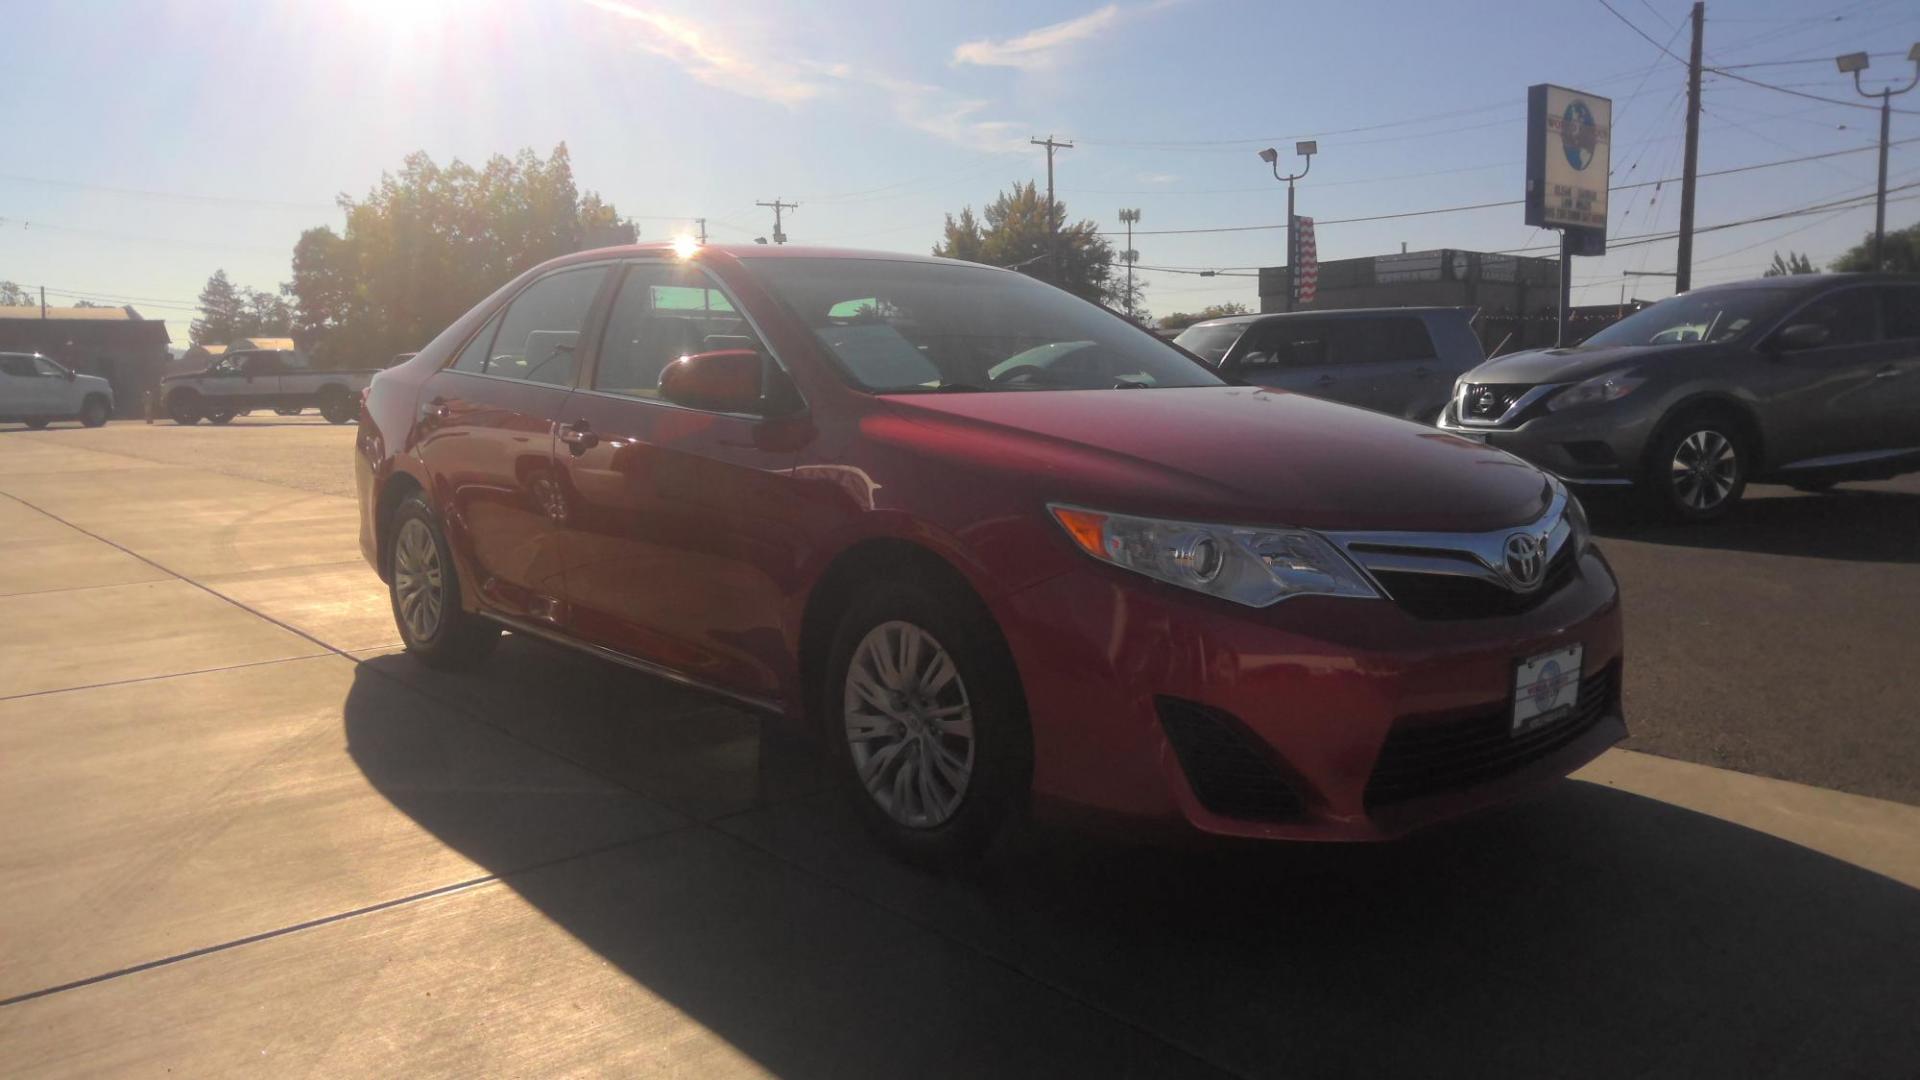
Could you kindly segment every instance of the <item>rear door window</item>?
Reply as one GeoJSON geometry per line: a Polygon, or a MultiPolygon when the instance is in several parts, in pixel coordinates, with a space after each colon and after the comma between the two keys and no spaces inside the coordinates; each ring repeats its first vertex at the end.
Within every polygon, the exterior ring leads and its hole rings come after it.
{"type": "Polygon", "coordinates": [[[577,370],[581,336],[589,313],[608,272],[604,265],[556,272],[534,282],[514,298],[506,310],[480,373],[548,385],[572,386],[577,370]]]}
{"type": "Polygon", "coordinates": [[[1825,348],[1870,343],[1877,339],[1877,304],[1874,290],[1866,288],[1849,288],[1819,298],[1788,319],[1789,323],[1813,323],[1826,327],[1829,333],[1824,343],[1825,348]]]}

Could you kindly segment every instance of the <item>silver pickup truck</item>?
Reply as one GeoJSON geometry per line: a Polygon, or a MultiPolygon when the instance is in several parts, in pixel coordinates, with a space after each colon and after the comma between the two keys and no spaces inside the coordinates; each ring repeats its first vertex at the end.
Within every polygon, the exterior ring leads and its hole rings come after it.
{"type": "Polygon", "coordinates": [[[289,416],[313,406],[331,423],[344,424],[357,418],[359,397],[378,369],[314,370],[304,354],[296,351],[243,350],[226,353],[204,370],[167,375],[160,386],[161,401],[167,415],[178,424],[193,425],[203,419],[222,425],[253,409],[270,409],[289,416]]]}

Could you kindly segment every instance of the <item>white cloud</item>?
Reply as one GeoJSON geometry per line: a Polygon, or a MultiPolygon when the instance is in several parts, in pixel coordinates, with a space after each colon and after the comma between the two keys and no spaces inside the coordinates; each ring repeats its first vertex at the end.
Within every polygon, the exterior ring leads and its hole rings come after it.
{"type": "Polygon", "coordinates": [[[865,91],[865,97],[879,99],[900,125],[970,149],[999,153],[1025,148],[1025,128],[1021,123],[984,118],[991,102],[961,95],[943,87],[906,80],[858,68],[843,62],[786,59],[752,43],[752,35],[731,34],[723,46],[711,27],[619,0],[582,0],[589,5],[625,19],[635,28],[637,46],[676,64],[693,77],[713,87],[793,108],[847,90],[865,91]]]}
{"type": "Polygon", "coordinates": [[[1067,47],[1100,35],[1136,16],[1166,7],[1175,0],[1155,0],[1128,8],[1114,2],[1080,16],[1033,30],[1019,36],[1000,41],[985,39],[960,44],[953,52],[953,63],[1037,70],[1053,66],[1067,47]]]}
{"type": "Polygon", "coordinates": [[[1158,185],[1170,184],[1179,180],[1180,176],[1176,174],[1162,173],[1142,173],[1137,176],[1139,182],[1158,185]]]}
{"type": "MultiPolygon", "coordinates": [[[[704,84],[792,107],[815,98],[828,89],[808,68],[762,55],[749,56],[714,41],[709,31],[692,21],[646,9],[618,0],[583,0],[587,4],[630,21],[637,31],[635,39],[640,48],[673,62],[704,84]]],[[[836,72],[828,67],[817,74],[831,76],[836,72]]]]}

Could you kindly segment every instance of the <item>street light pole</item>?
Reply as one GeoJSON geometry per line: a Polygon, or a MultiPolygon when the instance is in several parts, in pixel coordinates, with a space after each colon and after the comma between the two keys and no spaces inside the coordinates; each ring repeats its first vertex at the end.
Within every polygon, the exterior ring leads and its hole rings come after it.
{"type": "Polygon", "coordinates": [[[1913,90],[1920,82],[1920,43],[1915,43],[1907,55],[1915,66],[1915,75],[1905,86],[1895,91],[1890,84],[1875,92],[1865,91],[1860,74],[1869,67],[1869,56],[1865,51],[1836,57],[1836,65],[1841,73],[1852,73],[1858,94],[1870,99],[1876,97],[1880,99],[1880,118],[1876,221],[1872,246],[1872,268],[1877,271],[1884,269],[1884,242],[1891,97],[1913,90]]]}
{"type": "Polygon", "coordinates": [[[1296,141],[1296,153],[1306,158],[1306,164],[1300,173],[1283,176],[1279,172],[1277,151],[1271,147],[1260,151],[1258,156],[1271,166],[1276,180],[1287,183],[1286,251],[1288,274],[1285,311],[1293,311],[1298,294],[1297,225],[1295,210],[1295,181],[1304,178],[1310,171],[1312,158],[1317,151],[1317,140],[1296,141]]]}

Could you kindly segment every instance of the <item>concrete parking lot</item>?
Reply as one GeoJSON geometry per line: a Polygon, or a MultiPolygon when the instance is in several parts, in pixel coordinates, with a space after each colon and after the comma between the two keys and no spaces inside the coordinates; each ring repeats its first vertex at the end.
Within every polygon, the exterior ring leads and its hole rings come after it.
{"type": "Polygon", "coordinates": [[[1920,484],[1909,478],[1819,500],[1764,488],[1737,519],[1711,531],[1659,526],[1601,509],[1603,542],[1628,592],[1630,744],[1541,798],[1385,847],[1139,846],[1114,837],[1042,829],[975,878],[929,878],[878,856],[823,784],[807,749],[763,736],[756,718],[711,699],[524,640],[509,640],[483,674],[431,674],[399,655],[383,588],[359,559],[347,461],[353,431],[305,418],[244,418],[225,428],[115,423],[96,430],[0,431],[0,820],[0,1072],[348,1074],[1213,1075],[1912,1076],[1920,1065],[1920,735],[1912,703],[1920,692],[1920,484]]]}

